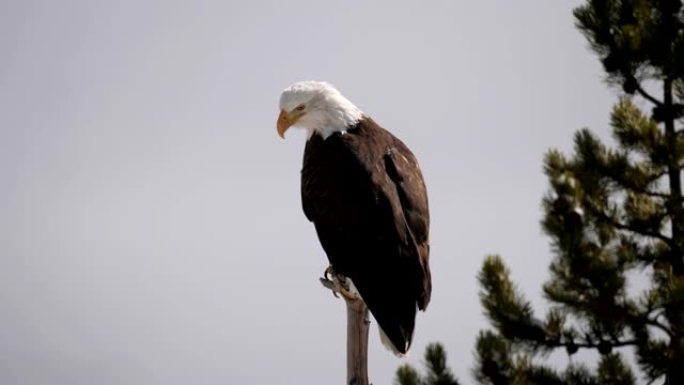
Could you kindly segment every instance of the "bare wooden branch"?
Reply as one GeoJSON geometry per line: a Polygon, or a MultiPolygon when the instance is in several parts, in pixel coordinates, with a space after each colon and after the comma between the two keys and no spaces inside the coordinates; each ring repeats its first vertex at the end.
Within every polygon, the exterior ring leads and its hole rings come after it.
{"type": "Polygon", "coordinates": [[[344,297],[346,303],[347,313],[347,385],[369,385],[368,374],[368,359],[367,355],[368,349],[368,337],[370,321],[368,309],[364,301],[357,297],[352,300],[344,297]]]}
{"type": "Polygon", "coordinates": [[[369,320],[369,311],[364,301],[355,293],[350,292],[346,284],[346,279],[333,273],[328,269],[320,281],[323,286],[331,290],[336,297],[339,292],[346,303],[347,319],[347,385],[370,385],[368,378],[368,338],[370,321],[369,320]],[[331,278],[328,278],[329,273],[331,278]]]}

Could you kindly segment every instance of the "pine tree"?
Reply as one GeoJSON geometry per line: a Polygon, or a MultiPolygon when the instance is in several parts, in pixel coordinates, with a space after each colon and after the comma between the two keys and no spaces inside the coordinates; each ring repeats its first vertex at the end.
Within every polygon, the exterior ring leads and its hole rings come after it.
{"type": "Polygon", "coordinates": [[[421,378],[420,374],[412,367],[407,364],[400,367],[397,371],[395,383],[398,385],[460,385],[446,364],[446,353],[442,345],[438,343],[434,343],[427,346],[424,358],[424,363],[426,371],[426,375],[421,378]]]}
{"type": "Polygon", "coordinates": [[[665,384],[684,384],[684,203],[680,176],[684,157],[684,131],[680,126],[684,110],[684,20],[681,0],[590,0],[573,11],[577,24],[601,59],[609,83],[620,86],[624,94],[611,113],[611,124],[616,148],[608,147],[588,129],[580,130],[574,137],[574,152],[568,157],[555,149],[547,153],[544,167],[551,189],[542,201],[545,214],[542,225],[552,240],[554,258],[550,267],[551,276],[542,289],[551,305],[544,320],[535,317],[530,305],[516,289],[501,258],[493,255],[487,258],[479,275],[482,303],[495,331],[482,332],[477,340],[475,378],[483,384],[635,384],[635,375],[618,350],[633,349],[641,375],[650,382],[663,379],[665,384]],[[582,349],[594,349],[601,355],[596,371],[574,364],[561,372],[535,362],[537,355],[560,348],[571,355],[582,349]],[[627,291],[628,276],[648,283],[642,292],[627,291]],[[636,103],[651,104],[652,110],[643,112],[636,103]]]}
{"type": "MultiPolygon", "coordinates": [[[[552,241],[553,259],[550,266],[550,278],[542,287],[550,306],[543,319],[535,317],[531,304],[518,292],[502,259],[496,255],[487,257],[479,274],[481,302],[494,329],[480,332],[476,346],[477,363],[472,373],[480,384],[635,384],[637,378],[669,385],[684,384],[684,199],[682,195],[681,171],[684,166],[684,40],[684,12],[680,0],[590,0],[573,11],[577,25],[601,60],[610,85],[618,86],[623,94],[610,115],[614,146],[608,146],[588,129],[576,132],[573,151],[569,156],[553,149],[545,156],[544,169],[551,187],[543,200],[544,216],[541,225],[552,241]],[[599,363],[588,367],[575,363],[561,370],[542,363],[546,353],[563,348],[570,356],[582,349],[598,351],[599,363]],[[623,354],[628,350],[633,352],[638,368],[632,368],[624,362],[623,354]],[[645,290],[628,289],[628,278],[645,284],[645,290]]],[[[400,385],[423,384],[413,369],[402,367],[406,382],[398,376],[400,385]]]]}

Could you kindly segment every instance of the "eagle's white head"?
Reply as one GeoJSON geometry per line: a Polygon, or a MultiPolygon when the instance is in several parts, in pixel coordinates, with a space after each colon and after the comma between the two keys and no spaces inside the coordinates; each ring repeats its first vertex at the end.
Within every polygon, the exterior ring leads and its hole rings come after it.
{"type": "Polygon", "coordinates": [[[318,132],[325,139],[334,132],[343,131],[357,123],[363,116],[362,112],[329,83],[318,81],[303,81],[294,84],[284,90],[281,95],[279,104],[280,112],[277,123],[277,131],[282,138],[289,127],[293,126],[307,129],[308,137],[318,132]]]}

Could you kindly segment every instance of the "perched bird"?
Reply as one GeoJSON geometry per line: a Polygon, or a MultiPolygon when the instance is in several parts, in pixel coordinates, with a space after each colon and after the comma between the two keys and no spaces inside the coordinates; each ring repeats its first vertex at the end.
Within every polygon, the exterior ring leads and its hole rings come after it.
{"type": "Polygon", "coordinates": [[[314,224],[319,239],[335,275],[346,277],[345,283],[351,281],[351,290],[357,291],[378,323],[383,343],[398,355],[407,354],[413,337],[417,309],[425,310],[430,300],[431,292],[431,278],[429,264],[429,215],[426,188],[416,158],[404,143],[380,126],[347,99],[329,83],[316,81],[302,81],[294,84],[283,91],[279,101],[280,113],[277,122],[277,132],[282,137],[291,126],[307,129],[307,137],[301,173],[301,194],[304,214],[314,224]]]}

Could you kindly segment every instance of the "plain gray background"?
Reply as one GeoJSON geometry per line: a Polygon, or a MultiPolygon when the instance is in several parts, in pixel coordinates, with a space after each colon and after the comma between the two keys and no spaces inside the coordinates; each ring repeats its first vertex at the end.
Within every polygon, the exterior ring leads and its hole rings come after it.
{"type": "Polygon", "coordinates": [[[486,253],[502,253],[519,285],[539,310],[546,306],[540,293],[550,259],[549,241],[540,231],[540,200],[547,188],[541,161],[548,147],[570,149],[572,132],[586,125],[606,137],[609,110],[618,93],[605,87],[599,62],[574,26],[571,10],[581,1],[251,1],[11,1],[0,4],[0,384],[305,384],[344,383],[345,307],[317,282],[327,263],[313,229],[300,211],[299,178],[305,133],[291,131],[284,142],[274,132],[279,92],[296,80],[330,80],[354,103],[402,139],[418,156],[427,182],[432,214],[433,299],[427,312],[419,314],[412,356],[401,361],[382,347],[373,325],[370,344],[370,377],[375,385],[390,384],[396,368],[404,361],[419,365],[427,342],[443,341],[453,368],[464,384],[471,383],[475,334],[486,325],[478,299],[476,274],[486,253]]]}

